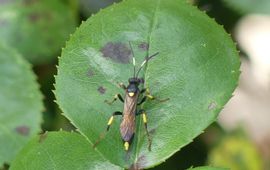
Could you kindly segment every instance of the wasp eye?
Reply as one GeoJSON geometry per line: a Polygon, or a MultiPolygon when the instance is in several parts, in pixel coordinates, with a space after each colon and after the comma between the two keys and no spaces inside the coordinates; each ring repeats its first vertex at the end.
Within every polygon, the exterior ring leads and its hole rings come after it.
{"type": "Polygon", "coordinates": [[[126,91],[131,92],[135,92],[137,90],[133,88],[130,88],[126,91]]]}

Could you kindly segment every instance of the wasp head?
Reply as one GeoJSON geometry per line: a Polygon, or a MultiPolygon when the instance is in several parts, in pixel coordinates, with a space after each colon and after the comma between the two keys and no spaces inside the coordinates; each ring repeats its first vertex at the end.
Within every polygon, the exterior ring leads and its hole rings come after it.
{"type": "Polygon", "coordinates": [[[130,97],[134,96],[139,90],[139,87],[138,87],[141,82],[141,80],[137,78],[130,78],[129,80],[129,84],[127,88],[127,92],[130,97]]]}

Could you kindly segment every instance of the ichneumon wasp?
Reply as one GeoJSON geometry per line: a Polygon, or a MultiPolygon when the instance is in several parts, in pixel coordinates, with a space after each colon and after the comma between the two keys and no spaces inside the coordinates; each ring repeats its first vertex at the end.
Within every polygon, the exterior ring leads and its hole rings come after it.
{"type": "MultiPolygon", "coordinates": [[[[108,132],[112,123],[114,119],[114,116],[118,115],[122,115],[122,121],[120,125],[120,129],[121,137],[123,141],[125,150],[128,151],[131,143],[133,139],[135,132],[136,122],[135,120],[136,116],[142,115],[142,117],[147,136],[148,140],[148,150],[151,151],[151,144],[152,142],[149,133],[147,125],[147,115],[145,109],[138,109],[138,107],[148,99],[153,100],[155,99],[161,102],[168,100],[168,98],[163,100],[158,99],[151,95],[148,88],[144,88],[140,89],[139,86],[144,83],[143,79],[138,77],[140,72],[145,64],[151,59],[159,54],[159,51],[150,56],[147,56],[140,66],[136,73],[136,67],[134,53],[130,41],[129,43],[133,59],[133,65],[134,71],[132,77],[128,79],[128,86],[126,86],[122,83],[119,83],[119,87],[125,90],[125,97],[123,98],[119,93],[115,95],[112,101],[104,101],[110,105],[118,99],[125,104],[124,105],[123,112],[117,111],[112,113],[112,115],[107,123],[107,127],[106,131],[108,132]]],[[[101,136],[98,141],[94,145],[94,147],[99,143],[104,136],[101,136]]]]}

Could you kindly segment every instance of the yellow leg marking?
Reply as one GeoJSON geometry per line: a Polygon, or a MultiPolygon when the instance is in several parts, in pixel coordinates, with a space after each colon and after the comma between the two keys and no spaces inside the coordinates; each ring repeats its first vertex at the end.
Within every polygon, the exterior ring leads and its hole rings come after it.
{"type": "Polygon", "coordinates": [[[124,145],[126,151],[128,151],[129,147],[129,143],[127,142],[125,142],[124,145]]]}
{"type": "Polygon", "coordinates": [[[145,113],[142,114],[143,118],[143,122],[146,123],[147,123],[147,118],[145,113]]]}
{"type": "Polygon", "coordinates": [[[107,125],[111,125],[113,121],[114,117],[112,115],[109,120],[107,125]]]}
{"type": "Polygon", "coordinates": [[[150,94],[150,91],[148,87],[146,90],[146,94],[150,94]]]}
{"type": "Polygon", "coordinates": [[[155,98],[151,95],[146,95],[149,99],[153,99],[155,98]]]}
{"type": "Polygon", "coordinates": [[[151,95],[148,87],[146,90],[146,98],[147,96],[150,100],[154,99],[154,96],[151,95]]]}

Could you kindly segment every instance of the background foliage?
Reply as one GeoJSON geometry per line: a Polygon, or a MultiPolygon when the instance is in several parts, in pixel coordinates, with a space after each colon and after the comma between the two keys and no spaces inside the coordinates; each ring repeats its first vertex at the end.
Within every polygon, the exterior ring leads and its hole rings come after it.
{"type": "Polygon", "coordinates": [[[35,1],[37,0],[12,0],[10,1],[1,1],[0,10],[0,23],[1,29],[0,33],[1,41],[17,49],[26,58],[31,62],[36,64],[40,64],[51,61],[64,45],[64,43],[68,38],[70,33],[71,33],[75,30],[76,22],[76,17],[73,13],[72,9],[61,1],[57,0],[35,1]]]}
{"type": "Polygon", "coordinates": [[[43,106],[42,105],[42,96],[39,90],[36,82],[36,78],[30,68],[30,64],[25,61],[15,50],[4,45],[0,43],[0,78],[1,82],[0,93],[0,143],[0,164],[11,162],[14,158],[19,150],[34,136],[41,130],[40,127],[42,116],[41,114],[43,106]]]}

